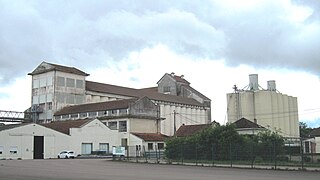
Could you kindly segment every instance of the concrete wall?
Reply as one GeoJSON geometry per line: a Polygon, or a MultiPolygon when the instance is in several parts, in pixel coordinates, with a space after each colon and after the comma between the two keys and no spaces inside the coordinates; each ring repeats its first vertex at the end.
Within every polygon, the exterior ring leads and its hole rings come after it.
{"type": "Polygon", "coordinates": [[[70,136],[64,134],[42,126],[37,124],[30,124],[6,130],[0,131],[0,145],[3,149],[3,151],[0,155],[0,159],[19,159],[17,158],[26,159],[33,159],[34,145],[34,136],[44,136],[44,158],[56,158],[59,152],[63,150],[67,150],[73,148],[70,144],[70,136]],[[13,154],[9,152],[11,147],[17,147],[17,154],[13,154]]]}
{"type": "Polygon", "coordinates": [[[82,154],[81,147],[82,147],[82,143],[91,143],[92,145],[92,151],[99,151],[99,144],[101,143],[105,143],[109,144],[109,151],[111,151],[112,146],[120,146],[119,136],[120,138],[121,134],[116,130],[112,130],[110,129],[100,121],[98,120],[93,120],[84,126],[80,128],[71,128],[70,131],[71,139],[70,143],[73,148],[72,150],[77,154],[82,154]]]}
{"type": "Polygon", "coordinates": [[[254,121],[256,118],[256,122],[264,127],[273,131],[277,131],[282,135],[288,137],[299,137],[299,127],[297,98],[283,94],[272,91],[266,91],[263,90],[259,91],[245,91],[237,93],[231,93],[227,94],[228,114],[228,122],[232,123],[243,117],[249,120],[254,121]]]}
{"type": "Polygon", "coordinates": [[[85,76],[56,71],[51,71],[45,73],[34,75],[32,77],[32,93],[31,104],[40,106],[42,108],[43,112],[39,114],[39,120],[51,120],[54,113],[58,110],[68,105],[79,104],[85,103],[85,76]],[[62,79],[64,79],[64,85],[57,83],[62,79]],[[70,82],[74,81],[74,87],[70,87],[70,82]]]}
{"type": "Polygon", "coordinates": [[[173,95],[177,95],[178,91],[177,93],[177,85],[175,81],[171,76],[172,75],[167,74],[162,77],[162,78],[158,83],[158,92],[161,93],[167,93],[173,95]],[[166,88],[170,88],[170,91],[166,92],[165,91],[166,88]]]}

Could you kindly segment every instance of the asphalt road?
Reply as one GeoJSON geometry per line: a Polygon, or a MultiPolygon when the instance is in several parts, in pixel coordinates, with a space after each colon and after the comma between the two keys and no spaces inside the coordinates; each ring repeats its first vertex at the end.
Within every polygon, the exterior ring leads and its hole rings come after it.
{"type": "Polygon", "coordinates": [[[202,167],[175,165],[146,164],[142,163],[136,163],[118,162],[102,159],[49,159],[47,160],[0,160],[0,179],[9,180],[41,180],[45,179],[58,180],[62,179],[66,180],[73,179],[80,180],[84,179],[125,180],[210,180],[291,180],[299,180],[303,179],[308,180],[320,180],[320,172],[292,171],[265,170],[228,168],[206,167],[202,167]]]}

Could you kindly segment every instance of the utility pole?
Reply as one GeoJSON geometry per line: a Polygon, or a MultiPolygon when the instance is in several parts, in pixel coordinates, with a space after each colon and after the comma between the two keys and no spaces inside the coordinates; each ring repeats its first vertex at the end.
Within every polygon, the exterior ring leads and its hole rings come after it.
{"type": "Polygon", "coordinates": [[[173,111],[174,119],[174,135],[176,138],[176,114],[177,114],[175,110],[173,111]]]}

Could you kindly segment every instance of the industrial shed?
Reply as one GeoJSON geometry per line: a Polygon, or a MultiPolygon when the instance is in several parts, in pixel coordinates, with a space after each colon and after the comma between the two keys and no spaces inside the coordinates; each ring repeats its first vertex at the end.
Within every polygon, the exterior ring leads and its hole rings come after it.
{"type": "Polygon", "coordinates": [[[109,146],[119,146],[120,144],[117,131],[111,130],[100,121],[96,119],[92,120],[86,120],[64,121],[56,122],[42,125],[33,123],[29,124],[23,124],[0,126],[0,159],[39,159],[56,158],[58,153],[64,150],[72,150],[77,154],[90,154],[94,151],[103,151],[110,152],[109,146]]]}

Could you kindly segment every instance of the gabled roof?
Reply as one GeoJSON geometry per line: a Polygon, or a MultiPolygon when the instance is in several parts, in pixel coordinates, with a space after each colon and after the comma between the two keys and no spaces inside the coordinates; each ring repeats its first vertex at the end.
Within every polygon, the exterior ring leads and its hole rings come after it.
{"type": "Polygon", "coordinates": [[[57,71],[69,73],[74,74],[86,76],[90,75],[76,68],[72,67],[64,66],[50,63],[44,62],[43,62],[32,72],[27,74],[30,75],[35,75],[47,72],[53,71],[57,71]]]}
{"type": "Polygon", "coordinates": [[[190,90],[190,91],[194,92],[199,96],[205,100],[210,100],[210,99],[195,89],[190,86],[184,85],[181,86],[183,87],[190,90]]]}
{"type": "Polygon", "coordinates": [[[181,76],[174,75],[174,73],[168,74],[170,73],[165,73],[162,77],[157,83],[158,85],[160,81],[166,76],[170,77],[171,78],[175,81],[180,83],[184,83],[185,84],[190,85],[190,81],[189,83],[186,79],[182,78],[184,77],[183,75],[181,76]]]}
{"type": "Polygon", "coordinates": [[[320,137],[320,128],[316,128],[314,129],[309,133],[309,137],[320,137]]]}
{"type": "Polygon", "coordinates": [[[256,123],[253,122],[245,118],[242,118],[238,120],[233,123],[236,127],[237,129],[242,128],[265,128],[261,126],[256,123]]]}
{"type": "Polygon", "coordinates": [[[129,99],[110,101],[94,103],[91,103],[78,105],[68,106],[56,112],[54,115],[59,115],[74,114],[84,112],[93,112],[110,110],[117,109],[126,109],[129,107],[129,103],[135,102],[137,99],[135,98],[131,98],[133,99],[129,99]]]}
{"type": "Polygon", "coordinates": [[[86,81],[86,89],[87,91],[98,92],[114,94],[126,96],[131,97],[140,98],[146,96],[150,99],[153,100],[170,102],[184,104],[198,106],[205,106],[194,99],[178,96],[167,94],[158,93],[154,88],[149,88],[137,89],[106,84],[89,81],[86,81]]]}
{"type": "Polygon", "coordinates": [[[86,81],[86,90],[89,91],[105,93],[109,93],[121,95],[133,97],[140,97],[140,96],[137,89],[125,87],[113,85],[101,83],[90,81],[86,81]]]}
{"type": "Polygon", "coordinates": [[[212,124],[199,124],[195,125],[184,125],[180,126],[176,133],[177,136],[180,137],[190,136],[196,133],[200,132],[205,129],[212,126],[212,124]]]}
{"type": "Polygon", "coordinates": [[[32,123],[20,123],[22,124],[17,124],[3,125],[0,126],[0,131],[8,130],[11,129],[23,126],[31,124],[32,123]]]}
{"type": "Polygon", "coordinates": [[[144,140],[145,141],[163,141],[169,137],[167,136],[162,134],[154,133],[130,133],[144,140]]]}
{"type": "Polygon", "coordinates": [[[65,134],[70,135],[70,128],[79,128],[83,126],[93,120],[70,120],[66,121],[55,121],[50,123],[44,124],[39,124],[43,126],[54,130],[65,134]]]}

